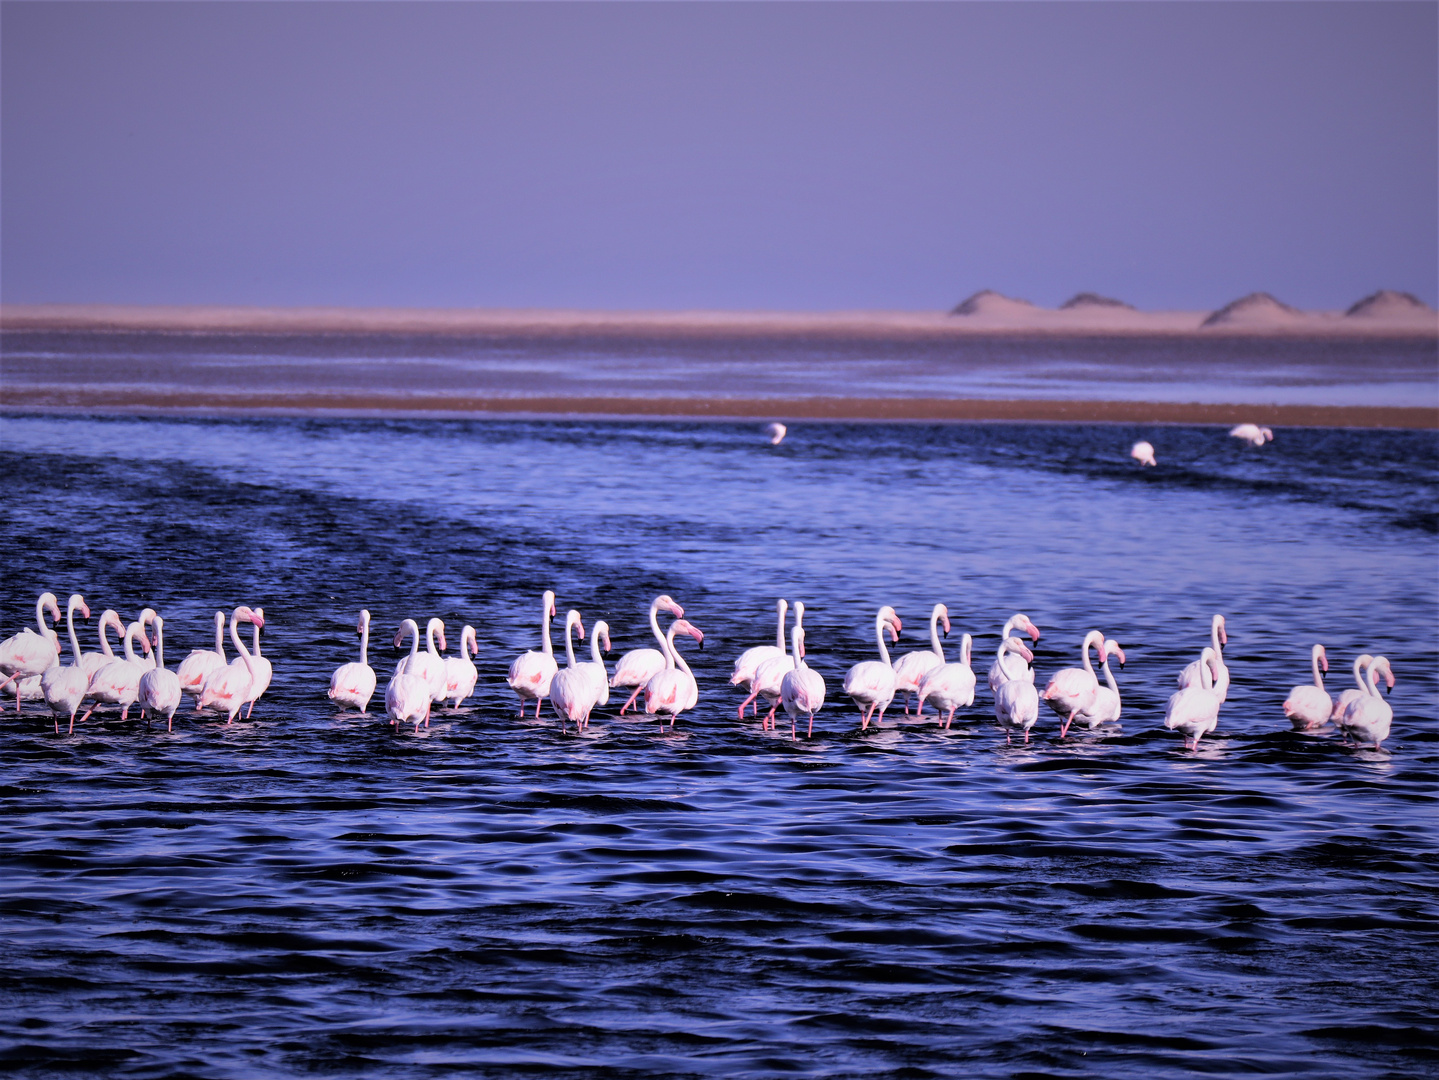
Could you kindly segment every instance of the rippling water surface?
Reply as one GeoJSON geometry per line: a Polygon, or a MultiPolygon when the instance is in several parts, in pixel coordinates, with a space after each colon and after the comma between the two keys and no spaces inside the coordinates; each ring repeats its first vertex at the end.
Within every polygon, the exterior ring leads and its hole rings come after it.
{"type": "Polygon", "coordinates": [[[227,727],[183,711],[171,734],[105,715],[59,737],[33,706],[0,719],[1,1061],[37,1076],[499,1075],[920,1076],[1431,1075],[1438,1071],[1435,981],[1439,920],[1436,440],[1432,433],[1284,430],[1260,452],[1207,428],[802,425],[774,449],[750,425],[89,420],[10,416],[0,421],[7,498],[0,519],[0,630],[19,630],[42,588],[133,614],[148,603],[165,615],[169,665],[210,641],[213,610],[262,603],[275,679],[250,721],[227,727]],[[925,647],[929,606],[943,600],[987,666],[1005,616],[1023,609],[1042,627],[1038,679],[1075,662],[1084,631],[1100,627],[1126,647],[1123,726],[1058,740],[1055,719],[1043,715],[1031,744],[1009,746],[991,723],[986,691],[950,732],[892,713],[865,734],[839,688],[845,668],[873,653],[873,610],[891,602],[906,620],[899,651],[925,647]],[[511,657],[538,643],[541,590],[612,626],[617,653],[646,644],[648,599],[667,590],[708,635],[694,662],[702,700],[672,731],[602,710],[583,739],[561,733],[550,712],[520,721],[502,676],[511,657]],[[358,607],[375,614],[371,659],[384,679],[396,655],[387,638],[404,616],[477,626],[482,675],[475,697],[418,734],[333,708],[324,696],[330,670],[353,657],[358,607]],[[728,665],[741,648],[773,640],[773,600],[805,601],[811,660],[830,690],[812,742],[736,720],[728,665]],[[1389,655],[1397,675],[1394,734],[1381,753],[1289,732],[1279,702],[1308,675],[1311,643],[1328,645],[1337,692],[1357,651],[1389,655]],[[1212,612],[1227,614],[1233,687],[1216,733],[1192,754],[1161,723],[1176,672],[1205,645],[1212,612]],[[1140,471],[1124,455],[1138,436],[1155,442],[1162,466],[1140,471]]]}

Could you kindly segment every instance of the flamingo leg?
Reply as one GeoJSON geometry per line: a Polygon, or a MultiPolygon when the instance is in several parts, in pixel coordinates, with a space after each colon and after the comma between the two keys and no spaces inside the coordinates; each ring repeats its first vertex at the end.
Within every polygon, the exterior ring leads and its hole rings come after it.
{"type": "Polygon", "coordinates": [[[807,737],[812,739],[812,731],[814,714],[810,713],[808,719],[808,730],[807,737]]]}
{"type": "Polygon", "coordinates": [[[634,705],[639,696],[644,689],[642,685],[635,687],[634,691],[624,706],[620,709],[620,715],[623,715],[626,710],[634,705]]]}

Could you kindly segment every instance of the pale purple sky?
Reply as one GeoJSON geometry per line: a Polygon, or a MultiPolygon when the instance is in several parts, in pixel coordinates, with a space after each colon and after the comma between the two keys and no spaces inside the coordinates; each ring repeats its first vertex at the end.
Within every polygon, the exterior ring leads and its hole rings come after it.
{"type": "Polygon", "coordinates": [[[1101,291],[1149,308],[1210,309],[1259,288],[1301,307],[1340,308],[1381,286],[1439,300],[1439,11],[1436,3],[158,3],[5,3],[0,9],[0,296],[4,301],[753,309],[942,308],[985,286],[1053,306],[1080,289],[1101,291]]]}

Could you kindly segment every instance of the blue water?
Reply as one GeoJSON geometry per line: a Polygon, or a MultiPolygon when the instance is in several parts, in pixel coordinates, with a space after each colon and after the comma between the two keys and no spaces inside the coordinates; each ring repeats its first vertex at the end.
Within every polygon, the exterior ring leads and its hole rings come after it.
{"type": "Polygon", "coordinates": [[[0,633],[18,631],[44,588],[133,614],[148,603],[164,614],[169,663],[211,642],[213,610],[261,603],[275,681],[246,724],[180,714],[172,734],[102,714],[64,737],[32,706],[0,718],[0,1062],[28,1076],[534,1075],[825,1076],[1417,1076],[1439,1074],[1436,1004],[1439,717],[1439,441],[1433,433],[1283,429],[1260,451],[1206,428],[798,424],[776,449],[750,424],[113,420],[1,417],[0,633]],[[845,668],[872,655],[874,608],[892,603],[906,621],[899,652],[926,646],[928,611],[940,600],[987,667],[1003,619],[1023,609],[1041,626],[1037,678],[1075,663],[1084,631],[1099,627],[1125,646],[1123,727],[1059,739],[1047,713],[1029,745],[1005,745],[985,691],[949,732],[892,712],[866,734],[839,689],[845,668]],[[544,715],[520,720],[503,676],[510,658],[538,643],[541,590],[612,627],[616,653],[646,644],[648,599],[669,591],[707,635],[703,652],[689,648],[702,696],[672,731],[601,710],[582,739],[544,715]],[[397,654],[387,640],[405,616],[477,626],[482,680],[468,705],[416,733],[336,710],[324,697],[331,669],[353,657],[359,607],[374,613],[371,661],[384,677],[397,654]],[[809,742],[736,720],[728,666],[742,647],[773,641],[773,601],[805,601],[810,659],[830,691],[809,742]],[[1397,675],[1394,733],[1381,752],[1290,732],[1279,702],[1308,672],[1311,643],[1327,645],[1337,693],[1357,651],[1387,654],[1397,675]],[[1176,672],[1206,644],[1212,613],[1227,615],[1232,688],[1216,733],[1191,754],[1161,721],[1176,672]],[[1140,471],[1125,455],[1136,437],[1154,441],[1161,466],[1140,471]]]}

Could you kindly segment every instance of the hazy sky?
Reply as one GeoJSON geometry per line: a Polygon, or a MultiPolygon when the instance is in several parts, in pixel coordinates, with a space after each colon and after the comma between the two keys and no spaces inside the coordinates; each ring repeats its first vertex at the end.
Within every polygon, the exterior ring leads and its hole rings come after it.
{"type": "Polygon", "coordinates": [[[1080,289],[1106,292],[1145,307],[1210,308],[1258,288],[1302,307],[1342,307],[1379,286],[1410,290],[1433,305],[1439,289],[1439,6],[1434,3],[483,3],[5,3],[0,9],[0,295],[5,301],[803,309],[947,307],[982,286],[1054,305],[1080,289]]]}

